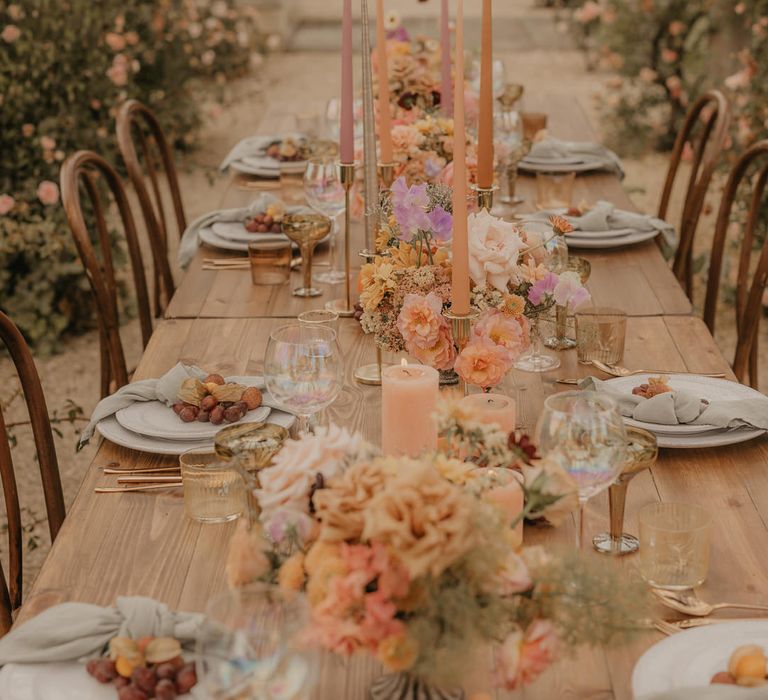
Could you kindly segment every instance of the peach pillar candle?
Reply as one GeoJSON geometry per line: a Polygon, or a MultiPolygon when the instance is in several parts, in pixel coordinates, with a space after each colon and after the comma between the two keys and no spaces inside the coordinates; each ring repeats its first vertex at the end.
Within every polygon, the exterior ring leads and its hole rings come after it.
{"type": "MultiPolygon", "coordinates": [[[[524,506],[524,492],[521,484],[516,477],[511,477],[507,482],[493,487],[486,492],[485,498],[498,507],[505,517],[508,524],[513,523],[523,510],[524,506]]],[[[521,519],[512,530],[512,548],[519,548],[523,540],[523,520],[521,519]]]]}
{"type": "Polygon", "coordinates": [[[353,63],[352,40],[352,0],[344,0],[342,24],[342,41],[341,92],[340,137],[340,161],[347,164],[354,162],[354,133],[353,110],[353,63]]]}
{"type": "Polygon", "coordinates": [[[482,423],[497,425],[506,432],[514,432],[516,421],[516,405],[513,399],[505,395],[494,393],[478,393],[469,395],[461,399],[461,405],[471,411],[474,416],[482,423]]]}
{"type": "Polygon", "coordinates": [[[448,0],[441,0],[441,7],[440,31],[441,39],[441,108],[444,115],[450,117],[453,112],[453,88],[451,72],[451,44],[449,20],[448,0]]]}
{"type": "Polygon", "coordinates": [[[382,372],[382,450],[385,455],[398,456],[416,456],[425,451],[434,451],[437,446],[437,428],[433,416],[436,409],[439,393],[439,372],[433,368],[425,365],[409,364],[403,359],[402,364],[385,367],[382,372]]]}
{"type": "Polygon", "coordinates": [[[379,88],[378,93],[379,121],[379,139],[381,163],[388,164],[393,162],[393,151],[391,129],[391,116],[386,39],[384,24],[384,15],[383,0],[376,0],[377,17],[376,28],[376,38],[379,88]]]}
{"type": "Polygon", "coordinates": [[[493,110],[492,25],[492,0],[483,0],[482,19],[480,85],[479,104],[478,139],[478,160],[477,183],[478,187],[486,189],[493,187],[493,110]]]}
{"type": "Polygon", "coordinates": [[[454,116],[453,197],[452,271],[451,310],[454,314],[461,315],[469,314],[470,308],[470,289],[468,263],[467,198],[466,145],[465,114],[464,109],[464,82],[463,59],[464,53],[463,0],[457,0],[455,49],[454,116]]]}

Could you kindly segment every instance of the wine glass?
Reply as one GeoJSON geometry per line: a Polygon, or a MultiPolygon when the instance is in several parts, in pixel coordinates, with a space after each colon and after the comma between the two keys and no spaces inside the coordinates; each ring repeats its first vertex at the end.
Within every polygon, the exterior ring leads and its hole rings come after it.
{"type": "Polygon", "coordinates": [[[301,297],[312,297],[321,295],[322,291],[312,286],[312,257],[314,249],[318,242],[324,238],[331,231],[331,221],[325,216],[318,214],[288,214],[283,219],[283,233],[291,240],[299,246],[301,252],[303,265],[302,271],[303,285],[293,290],[293,295],[301,297]]]}
{"type": "Polygon", "coordinates": [[[197,670],[202,686],[212,698],[237,698],[276,697],[272,692],[290,687],[293,691],[290,697],[308,697],[317,677],[319,656],[301,645],[300,634],[309,622],[309,608],[304,596],[295,592],[286,592],[275,586],[263,583],[257,583],[229,591],[213,599],[207,607],[205,621],[196,640],[197,670]]]}
{"type": "Polygon", "coordinates": [[[342,363],[335,330],[326,326],[316,325],[312,326],[296,324],[283,326],[272,332],[267,346],[264,371],[266,386],[272,397],[282,408],[297,415],[299,433],[308,433],[309,417],[331,405],[340,392],[342,376],[342,363]]]}
{"type": "Polygon", "coordinates": [[[337,284],[344,281],[346,273],[339,268],[338,243],[338,217],[345,209],[345,193],[340,181],[337,163],[333,159],[326,157],[315,157],[309,161],[304,176],[304,194],[309,205],[317,211],[329,217],[332,222],[332,226],[330,242],[330,269],[314,276],[320,281],[332,284],[337,284]]]}
{"type": "Polygon", "coordinates": [[[558,462],[575,480],[578,491],[579,507],[576,534],[576,545],[579,550],[582,542],[584,506],[589,499],[609,487],[624,467],[627,441],[623,421],[615,402],[608,397],[590,391],[567,391],[549,396],[545,401],[544,408],[537,425],[537,443],[543,455],[558,462]]]}

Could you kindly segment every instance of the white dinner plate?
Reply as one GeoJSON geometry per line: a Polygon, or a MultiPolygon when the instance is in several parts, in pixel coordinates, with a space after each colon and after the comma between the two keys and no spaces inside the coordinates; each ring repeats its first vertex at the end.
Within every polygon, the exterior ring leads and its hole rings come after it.
{"type": "Polygon", "coordinates": [[[243,243],[247,246],[249,243],[258,241],[262,242],[267,241],[284,241],[289,240],[285,234],[268,232],[264,233],[246,231],[244,222],[217,222],[212,225],[211,229],[215,237],[231,242],[243,243]]]}
{"type": "MultiPolygon", "coordinates": [[[[758,644],[768,652],[768,620],[745,620],[736,622],[725,622],[682,631],[666,638],[654,645],[643,654],[636,664],[632,676],[632,690],[636,700],[642,700],[667,691],[691,687],[706,687],[714,673],[726,671],[729,657],[738,646],[746,644],[758,644]]],[[[732,686],[722,686],[725,694],[732,686]]],[[[749,692],[745,692],[745,697],[752,697],[749,692]]]]}
{"type": "MultiPolygon", "coordinates": [[[[77,662],[60,662],[56,663],[22,664],[11,663],[4,666],[0,672],[0,699],[5,700],[117,700],[117,691],[114,685],[99,683],[86,672],[85,665],[77,662]]],[[[191,698],[191,694],[178,695],[179,700],[191,698]]]]}
{"type": "Polygon", "coordinates": [[[635,244],[653,239],[660,233],[655,230],[632,233],[628,235],[615,236],[612,232],[603,232],[606,237],[597,238],[575,237],[570,235],[566,235],[566,241],[569,247],[584,249],[602,249],[615,248],[635,244]]]}
{"type": "MultiPolygon", "coordinates": [[[[115,417],[122,427],[132,432],[145,436],[173,440],[211,440],[225,424],[216,425],[209,422],[183,422],[170,407],[160,401],[136,402],[116,412],[115,417]]],[[[262,422],[269,416],[271,409],[267,404],[270,398],[265,396],[265,404],[256,409],[247,412],[240,422],[262,422]]],[[[229,377],[229,381],[246,386],[264,387],[263,377],[229,377]]]]}
{"type": "Polygon", "coordinates": [[[625,237],[636,232],[636,229],[628,228],[621,229],[603,230],[598,231],[582,230],[577,229],[567,234],[567,238],[576,240],[577,239],[613,239],[625,237]]]}
{"type": "MultiPolygon", "coordinates": [[[[266,149],[272,142],[286,138],[302,139],[304,135],[297,133],[293,134],[277,135],[258,137],[249,137],[240,142],[250,141],[258,148],[262,148],[262,152],[247,156],[232,162],[229,167],[236,172],[267,178],[279,178],[281,170],[281,162],[273,158],[266,156],[266,149]]],[[[306,168],[307,161],[285,162],[285,172],[293,174],[302,174],[306,168]]]]}
{"type": "Polygon", "coordinates": [[[585,157],[583,161],[576,163],[561,163],[556,160],[543,161],[532,161],[525,158],[518,163],[518,169],[529,172],[556,173],[579,172],[586,172],[605,169],[606,167],[605,161],[600,159],[589,159],[585,157]]]}
{"type": "Polygon", "coordinates": [[[585,162],[584,158],[579,156],[568,156],[547,158],[542,156],[537,156],[530,153],[525,156],[523,160],[527,163],[534,165],[550,165],[554,164],[561,165],[571,165],[580,164],[585,162]]]}

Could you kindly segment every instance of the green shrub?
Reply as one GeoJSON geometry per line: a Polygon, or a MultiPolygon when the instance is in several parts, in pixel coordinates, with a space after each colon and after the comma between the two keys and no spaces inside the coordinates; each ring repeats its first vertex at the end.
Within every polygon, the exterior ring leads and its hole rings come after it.
{"type": "Polygon", "coordinates": [[[202,81],[217,86],[248,71],[253,53],[259,46],[258,16],[254,11],[234,9],[233,0],[199,3],[193,0],[26,0],[21,4],[8,4],[0,0],[0,308],[10,314],[39,351],[52,351],[63,334],[88,328],[92,314],[87,284],[58,199],[58,170],[65,156],[79,149],[94,149],[114,164],[120,162],[114,135],[114,117],[121,102],[133,97],[155,109],[167,133],[177,147],[192,147],[201,119],[197,91],[202,81]]]}

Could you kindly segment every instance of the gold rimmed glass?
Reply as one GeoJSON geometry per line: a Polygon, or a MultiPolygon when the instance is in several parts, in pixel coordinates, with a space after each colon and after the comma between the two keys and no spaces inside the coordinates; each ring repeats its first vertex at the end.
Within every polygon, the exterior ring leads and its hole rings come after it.
{"type": "Polygon", "coordinates": [[[577,355],[579,362],[586,363],[596,360],[609,364],[616,364],[621,362],[624,354],[627,318],[627,314],[623,310],[607,307],[593,307],[576,312],[576,327],[577,355]]]}
{"type": "Polygon", "coordinates": [[[241,516],[246,506],[244,481],[237,463],[223,460],[209,448],[195,448],[182,453],[179,458],[184,496],[185,511],[188,517],[202,523],[219,523],[231,521],[241,516]]]}
{"type": "Polygon", "coordinates": [[[303,285],[293,290],[293,295],[301,297],[313,297],[321,295],[322,291],[312,286],[312,256],[317,243],[328,235],[331,229],[331,220],[326,216],[318,214],[291,214],[285,216],[283,220],[283,233],[300,247],[303,264],[303,285]]]}
{"type": "Polygon", "coordinates": [[[251,269],[252,281],[254,285],[281,285],[287,283],[290,279],[292,252],[290,241],[255,241],[248,244],[248,252],[251,269]]]}
{"type": "Polygon", "coordinates": [[[554,173],[536,172],[536,206],[540,209],[547,209],[570,208],[573,197],[573,192],[576,176],[575,172],[554,173]]]}

